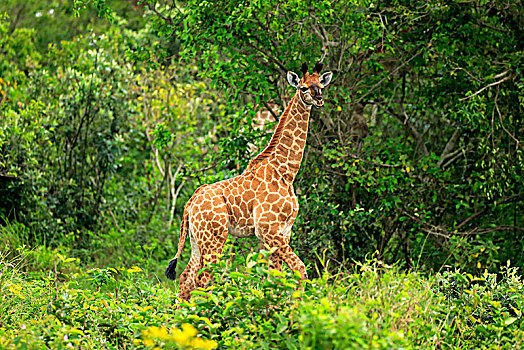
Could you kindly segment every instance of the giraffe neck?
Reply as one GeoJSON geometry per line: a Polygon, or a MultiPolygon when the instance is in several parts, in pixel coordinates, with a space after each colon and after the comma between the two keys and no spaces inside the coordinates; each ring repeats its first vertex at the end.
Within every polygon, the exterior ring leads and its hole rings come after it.
{"type": "Polygon", "coordinates": [[[299,170],[305,148],[311,107],[307,105],[302,101],[297,92],[290,102],[288,106],[281,116],[279,122],[270,142],[263,152],[251,161],[248,167],[248,170],[253,168],[264,159],[270,158],[270,162],[279,176],[289,183],[293,182],[299,170]]]}

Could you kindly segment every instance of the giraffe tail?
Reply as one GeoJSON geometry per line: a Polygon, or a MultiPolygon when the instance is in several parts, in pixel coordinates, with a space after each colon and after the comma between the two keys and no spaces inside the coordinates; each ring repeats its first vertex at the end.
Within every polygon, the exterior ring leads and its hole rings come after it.
{"type": "Polygon", "coordinates": [[[176,278],[176,269],[177,261],[180,256],[184,246],[188,231],[188,211],[189,201],[185,207],[181,224],[180,231],[180,238],[178,246],[178,250],[176,256],[170,261],[168,266],[165,272],[165,275],[168,279],[173,280],[176,278]]]}

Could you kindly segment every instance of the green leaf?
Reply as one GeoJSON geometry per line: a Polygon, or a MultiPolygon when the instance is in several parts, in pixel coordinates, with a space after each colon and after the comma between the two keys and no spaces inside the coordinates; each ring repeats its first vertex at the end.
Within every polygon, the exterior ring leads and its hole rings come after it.
{"type": "Polygon", "coordinates": [[[192,295],[206,297],[207,299],[208,295],[206,292],[196,290],[191,292],[192,295]]]}
{"type": "Polygon", "coordinates": [[[518,319],[514,317],[510,317],[508,318],[504,321],[504,325],[507,326],[511,325],[513,323],[518,319]]]}
{"type": "Polygon", "coordinates": [[[288,324],[286,323],[282,323],[278,324],[278,325],[276,329],[277,334],[279,334],[283,332],[288,328],[288,324]]]}

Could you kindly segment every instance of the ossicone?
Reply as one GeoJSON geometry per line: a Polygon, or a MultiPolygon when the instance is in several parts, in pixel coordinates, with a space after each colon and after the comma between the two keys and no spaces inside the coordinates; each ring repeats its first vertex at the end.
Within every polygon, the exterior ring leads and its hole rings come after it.
{"type": "Polygon", "coordinates": [[[318,61],[315,65],[314,70],[313,68],[313,72],[320,73],[323,67],[323,64],[319,62],[318,61]]]}
{"type": "Polygon", "coordinates": [[[304,76],[307,72],[308,74],[308,67],[307,63],[303,62],[305,63],[302,64],[301,71],[303,74],[304,76]]]}

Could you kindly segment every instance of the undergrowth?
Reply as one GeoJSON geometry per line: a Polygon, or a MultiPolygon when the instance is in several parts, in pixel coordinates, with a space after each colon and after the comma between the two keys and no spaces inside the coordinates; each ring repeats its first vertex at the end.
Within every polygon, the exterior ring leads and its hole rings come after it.
{"type": "Polygon", "coordinates": [[[409,349],[419,348],[516,349],[524,347],[524,287],[515,267],[503,266],[498,274],[485,273],[475,276],[456,270],[425,276],[413,271],[407,272],[374,259],[354,265],[353,271],[342,271],[335,274],[320,270],[321,277],[300,283],[298,276],[287,270],[280,272],[268,269],[267,251],[234,258],[224,255],[216,267],[215,282],[212,287],[195,291],[191,302],[178,303],[175,285],[139,266],[103,267],[87,268],[80,260],[49,249],[30,251],[20,248],[17,254],[0,256],[0,348],[55,349],[69,348],[88,349],[141,349],[164,348],[199,349],[227,348],[244,349],[409,349]],[[42,254],[52,260],[51,267],[35,270],[36,262],[42,254]]]}

